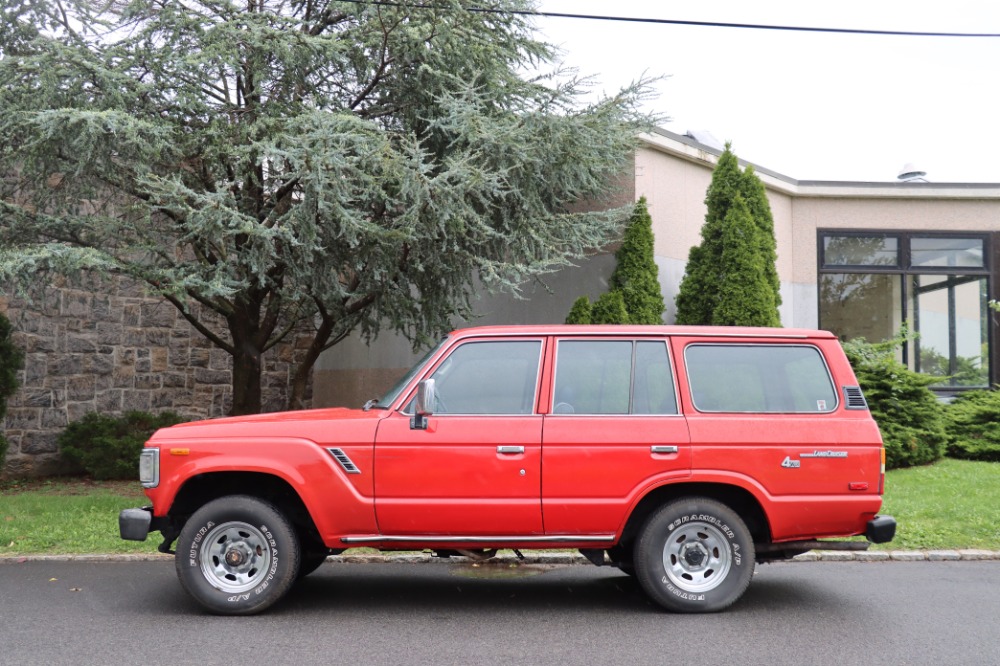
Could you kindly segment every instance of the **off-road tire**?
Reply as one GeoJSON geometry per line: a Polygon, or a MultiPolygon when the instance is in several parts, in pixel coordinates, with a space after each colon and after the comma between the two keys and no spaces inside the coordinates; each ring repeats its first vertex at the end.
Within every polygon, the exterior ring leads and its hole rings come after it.
{"type": "Polygon", "coordinates": [[[717,501],[699,496],[672,501],[657,510],[647,519],[636,542],[634,551],[635,573],[640,585],[650,598],[665,609],[676,612],[692,613],[720,611],[730,606],[742,596],[751,581],[755,564],[753,540],[744,522],[734,510],[717,501]]]}
{"type": "Polygon", "coordinates": [[[175,565],[181,584],[190,595],[209,611],[223,615],[248,615],[262,611],[283,597],[297,577],[300,561],[300,548],[296,532],[286,518],[275,506],[259,498],[243,495],[232,495],[211,501],[196,511],[182,528],[176,547],[175,565]]]}

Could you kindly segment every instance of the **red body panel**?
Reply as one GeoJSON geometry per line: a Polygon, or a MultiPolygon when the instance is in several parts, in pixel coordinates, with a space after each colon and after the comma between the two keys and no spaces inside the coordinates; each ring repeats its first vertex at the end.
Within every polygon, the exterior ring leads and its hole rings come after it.
{"type": "Polygon", "coordinates": [[[446,544],[450,547],[610,546],[620,536],[631,511],[651,490],[679,482],[739,487],[761,503],[773,542],[861,534],[880,506],[881,438],[867,409],[846,409],[840,388],[857,382],[834,336],[824,332],[788,329],[575,326],[571,327],[496,327],[459,331],[390,404],[369,411],[327,409],[200,422],[161,430],[146,445],[160,448],[160,484],[147,491],[157,516],[167,515],[181,486],[198,475],[236,471],[267,473],[283,479],[298,493],[329,548],[362,545],[413,548],[446,544]],[[699,412],[693,404],[684,363],[685,346],[736,339],[747,343],[811,345],[822,351],[840,402],[814,414],[744,414],[699,412]],[[599,415],[551,414],[556,338],[590,336],[606,339],[670,341],[679,415],[599,415]],[[410,428],[410,415],[403,413],[419,382],[466,340],[501,339],[510,336],[545,340],[533,415],[429,415],[426,430],[410,428]],[[352,474],[329,450],[335,447],[357,468],[352,474]]]}

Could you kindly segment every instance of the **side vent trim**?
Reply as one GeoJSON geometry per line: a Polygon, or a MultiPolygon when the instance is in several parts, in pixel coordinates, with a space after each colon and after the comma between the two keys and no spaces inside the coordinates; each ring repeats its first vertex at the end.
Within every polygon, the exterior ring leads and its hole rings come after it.
{"type": "Polygon", "coordinates": [[[361,474],[360,470],[347,455],[344,451],[338,448],[328,448],[327,450],[348,474],[361,474]]]}
{"type": "Polygon", "coordinates": [[[845,409],[867,410],[868,406],[867,402],[860,387],[858,386],[843,386],[843,390],[845,398],[845,409]]]}

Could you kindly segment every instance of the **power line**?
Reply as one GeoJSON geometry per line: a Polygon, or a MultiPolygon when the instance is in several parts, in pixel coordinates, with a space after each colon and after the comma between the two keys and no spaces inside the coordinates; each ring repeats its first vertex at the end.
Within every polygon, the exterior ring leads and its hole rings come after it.
{"type": "MultiPolygon", "coordinates": [[[[818,27],[720,22],[699,21],[638,17],[516,10],[506,10],[483,7],[465,7],[466,11],[475,13],[496,14],[508,14],[539,17],[561,18],[685,26],[730,28],[797,32],[918,37],[992,38],[1000,37],[1000,33],[937,32],[818,27]]],[[[340,0],[354,4],[421,9],[448,9],[444,6],[431,4],[397,2],[386,0],[340,0]]]]}

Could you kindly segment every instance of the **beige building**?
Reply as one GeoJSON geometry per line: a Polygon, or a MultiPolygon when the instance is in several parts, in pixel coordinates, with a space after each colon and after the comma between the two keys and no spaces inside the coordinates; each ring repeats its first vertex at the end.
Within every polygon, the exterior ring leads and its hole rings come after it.
{"type": "MultiPolygon", "coordinates": [[[[767,190],[774,218],[782,293],[781,319],[784,326],[830,329],[846,338],[862,336],[871,341],[893,337],[905,323],[918,336],[904,347],[900,356],[912,368],[942,376],[938,389],[945,391],[1000,382],[1000,316],[988,310],[987,301],[1000,296],[1000,184],[927,182],[922,179],[881,183],[857,182],[799,181],[754,165],[767,190]]],[[[689,137],[661,130],[642,137],[631,177],[626,179],[617,203],[629,203],[645,195],[654,226],[656,259],[667,308],[665,322],[672,323],[676,296],[690,247],[698,243],[705,213],[704,199],[720,149],[689,137]]],[[[357,405],[380,394],[404,372],[416,357],[405,341],[383,335],[371,347],[356,339],[343,342],[320,359],[315,374],[315,405],[357,405]]],[[[485,297],[476,305],[481,317],[471,324],[562,322],[575,299],[584,293],[594,298],[604,291],[615,261],[611,255],[598,255],[578,267],[562,271],[524,289],[525,301],[506,297],[485,297]]]]}

